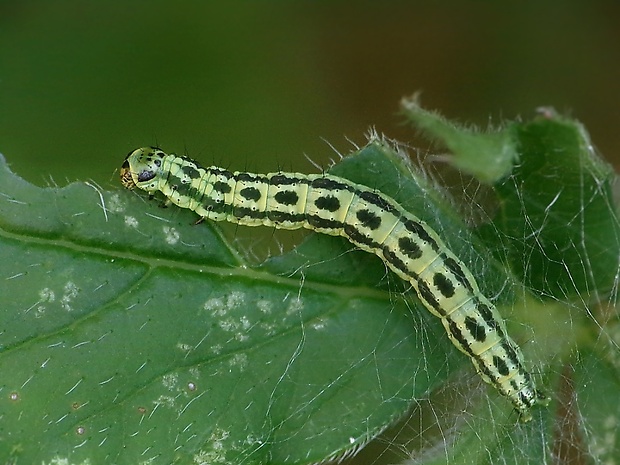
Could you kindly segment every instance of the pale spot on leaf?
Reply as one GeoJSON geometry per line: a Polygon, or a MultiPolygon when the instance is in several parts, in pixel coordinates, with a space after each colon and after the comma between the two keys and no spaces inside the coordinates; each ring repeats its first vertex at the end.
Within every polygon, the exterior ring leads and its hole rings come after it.
{"type": "Polygon", "coordinates": [[[134,217],[132,216],[125,216],[124,220],[125,226],[135,229],[137,229],[139,225],[139,224],[138,220],[134,217]]]}
{"type": "Polygon", "coordinates": [[[167,243],[171,245],[175,245],[179,242],[180,238],[180,233],[174,228],[166,226],[164,226],[163,229],[164,234],[164,238],[167,243]]]}

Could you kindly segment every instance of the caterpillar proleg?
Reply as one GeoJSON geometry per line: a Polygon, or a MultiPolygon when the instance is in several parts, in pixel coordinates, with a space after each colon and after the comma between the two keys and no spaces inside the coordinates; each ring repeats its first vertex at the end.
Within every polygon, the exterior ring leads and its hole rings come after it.
{"type": "Polygon", "coordinates": [[[307,228],[321,233],[344,237],[361,249],[378,255],[394,273],[411,284],[423,305],[441,321],[452,343],[470,358],[480,377],[509,399],[523,422],[531,419],[530,409],[538,403],[546,403],[546,397],[537,389],[531,375],[525,368],[521,350],[507,333],[505,324],[494,305],[481,293],[471,272],[449,249],[434,230],[391,198],[375,190],[338,177],[325,174],[309,175],[282,172],[263,174],[230,171],[216,167],[205,168],[189,158],[167,154],[157,148],[140,148],[127,155],[120,172],[122,184],[128,189],[139,188],[151,194],[159,191],[173,204],[195,211],[203,219],[225,221],[251,226],[263,225],[284,229],[307,228]]]}

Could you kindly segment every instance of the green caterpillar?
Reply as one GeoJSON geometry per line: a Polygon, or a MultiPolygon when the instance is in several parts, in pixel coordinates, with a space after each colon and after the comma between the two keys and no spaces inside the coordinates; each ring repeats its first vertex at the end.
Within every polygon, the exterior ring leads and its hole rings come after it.
{"type": "Polygon", "coordinates": [[[130,189],[137,187],[151,194],[159,191],[173,204],[195,211],[201,218],[218,221],[226,221],[251,226],[263,225],[284,229],[306,228],[325,234],[345,237],[359,248],[378,255],[394,273],[411,283],[423,305],[434,315],[440,318],[452,343],[470,358],[480,376],[511,401],[523,422],[531,420],[530,409],[537,403],[546,403],[547,399],[536,387],[530,373],[525,369],[521,350],[507,334],[505,324],[494,305],[481,293],[471,273],[428,225],[404,209],[392,199],[370,188],[330,175],[307,175],[281,172],[266,174],[235,172],[216,167],[205,168],[189,158],[166,154],[158,148],[140,148],[127,155],[120,172],[122,185],[130,189]]]}

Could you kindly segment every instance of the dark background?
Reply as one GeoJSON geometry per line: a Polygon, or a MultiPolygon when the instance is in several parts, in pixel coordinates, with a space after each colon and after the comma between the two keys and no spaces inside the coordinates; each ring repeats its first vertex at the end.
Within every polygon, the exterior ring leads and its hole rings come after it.
{"type": "Polygon", "coordinates": [[[169,152],[186,153],[206,164],[214,163],[241,170],[271,171],[278,169],[317,172],[304,155],[324,166],[336,155],[327,142],[343,153],[353,148],[346,138],[363,145],[369,127],[427,151],[429,144],[418,138],[399,113],[399,99],[421,89],[423,105],[460,121],[484,127],[509,119],[532,117],[537,107],[549,105],[584,122],[601,153],[609,160],[618,160],[620,111],[620,3],[613,1],[517,2],[404,2],[332,1],[328,2],[128,1],[0,1],[0,150],[17,173],[38,185],[92,179],[106,187],[118,186],[117,171],[126,153],[139,146],[157,144],[169,152]]]}

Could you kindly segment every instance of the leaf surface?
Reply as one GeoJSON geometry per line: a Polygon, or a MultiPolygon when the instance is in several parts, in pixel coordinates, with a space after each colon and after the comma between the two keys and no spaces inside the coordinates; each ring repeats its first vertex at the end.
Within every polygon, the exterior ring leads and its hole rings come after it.
{"type": "MultiPolygon", "coordinates": [[[[446,350],[451,350],[438,323],[426,328],[427,314],[412,314],[408,306],[414,303],[392,296],[393,288],[379,259],[353,250],[341,239],[314,236],[296,251],[255,268],[246,263],[211,224],[194,225],[194,214],[174,208],[164,209],[128,191],[103,192],[94,185],[75,183],[63,188],[38,188],[21,181],[3,165],[1,173],[1,293],[4,297],[0,325],[1,352],[0,453],[27,463],[47,463],[65,458],[72,463],[208,463],[312,463],[360,446],[404,413],[410,404],[447,376],[446,350]],[[319,272],[323,262],[343,278],[354,262],[362,283],[319,272]],[[296,275],[300,253],[306,253],[304,279],[296,275]],[[428,340],[439,340],[434,358],[426,347],[428,340]]],[[[368,159],[385,157],[379,144],[366,150],[368,159]]]]}

